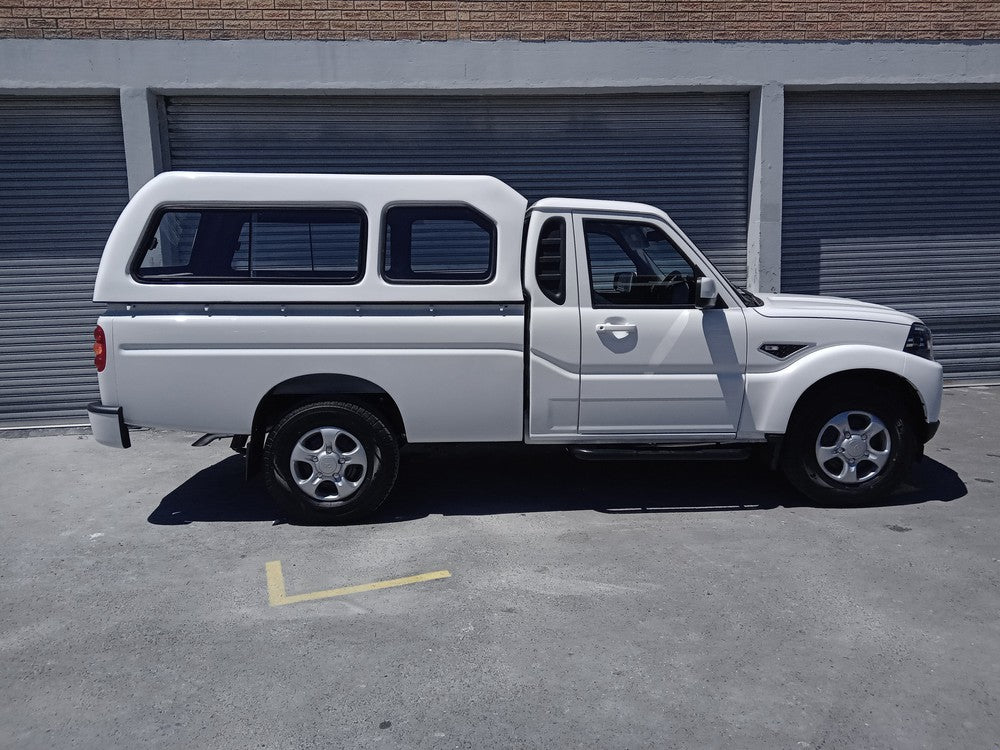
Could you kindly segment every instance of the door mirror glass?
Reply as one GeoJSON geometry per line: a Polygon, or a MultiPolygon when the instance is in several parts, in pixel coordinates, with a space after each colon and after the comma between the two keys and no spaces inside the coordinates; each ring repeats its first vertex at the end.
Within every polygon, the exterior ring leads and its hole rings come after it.
{"type": "Polygon", "coordinates": [[[699,308],[710,308],[716,305],[718,297],[718,292],[715,280],[712,278],[703,276],[697,279],[697,296],[696,303],[699,308]]]}
{"type": "Polygon", "coordinates": [[[636,273],[632,271],[623,271],[614,273],[613,284],[613,290],[617,293],[629,294],[632,290],[632,287],[637,277],[636,273]]]}

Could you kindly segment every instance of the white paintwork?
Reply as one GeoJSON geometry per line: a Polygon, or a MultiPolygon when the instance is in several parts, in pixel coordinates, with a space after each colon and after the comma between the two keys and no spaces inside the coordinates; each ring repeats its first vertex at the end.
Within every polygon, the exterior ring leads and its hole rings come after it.
{"type": "Polygon", "coordinates": [[[761,294],[760,297],[765,301],[765,305],[755,309],[759,314],[773,318],[830,318],[904,324],[908,327],[911,323],[919,321],[917,317],[883,306],[840,297],[782,294],[761,294]]]}
{"type": "Polygon", "coordinates": [[[94,301],[136,303],[147,302],[328,302],[332,301],[391,302],[512,301],[521,300],[520,253],[526,199],[495,177],[463,176],[343,175],[299,174],[250,174],[167,172],[152,179],[128,203],[109,237],[96,279],[94,301]],[[182,284],[141,283],[133,279],[127,269],[151,215],[162,206],[224,206],[337,206],[362,208],[368,218],[366,273],[358,284],[334,285],[312,284],[182,284]],[[421,203],[470,205],[496,221],[498,268],[490,283],[473,285],[423,284],[389,284],[377,273],[381,236],[379,225],[384,210],[391,205],[421,203]]]}
{"type": "Polygon", "coordinates": [[[528,337],[530,344],[528,364],[529,409],[526,432],[529,441],[550,439],[560,442],[574,439],[578,430],[580,344],[579,329],[580,322],[578,301],[572,214],[566,211],[532,210],[526,240],[524,283],[531,309],[528,337]],[[567,262],[566,267],[566,294],[564,303],[560,305],[549,299],[538,287],[534,273],[540,229],[546,220],[553,217],[566,221],[567,262]]]}
{"type": "MultiPolygon", "coordinates": [[[[644,204],[554,198],[537,202],[530,210],[522,277],[521,241],[526,200],[494,178],[337,175],[274,175],[165,173],[145,186],[127,206],[108,241],[96,284],[94,300],[112,304],[100,321],[108,343],[107,367],[99,376],[102,403],[122,406],[127,423],[217,433],[248,434],[256,408],[269,390],[293,377],[335,373],[362,378],[385,390],[398,405],[410,442],[526,441],[532,443],[754,441],[785,432],[790,414],[803,392],[823,377],[847,370],[874,369],[904,377],[919,392],[928,422],[939,419],[942,367],[902,351],[913,317],[887,308],[848,300],[785,295],[763,295],[764,305],[750,308],[664,212],[644,204]],[[150,216],[162,205],[352,205],[365,210],[368,222],[365,277],[356,284],[144,284],[132,279],[127,269],[150,216]],[[725,308],[593,309],[581,222],[586,215],[657,224],[714,283],[725,308]],[[377,271],[385,206],[405,202],[466,204],[476,208],[497,222],[497,274],[488,284],[387,284],[377,271]],[[568,224],[566,300],[559,305],[543,295],[534,280],[536,244],[544,219],[562,216],[568,224]],[[808,346],[783,361],[760,352],[761,343],[804,343],[808,346]],[[525,320],[519,300],[527,299],[530,349],[525,363],[525,320]]],[[[106,437],[111,424],[101,417],[94,429],[106,437]]]]}
{"type": "Polygon", "coordinates": [[[942,369],[940,364],[902,352],[913,317],[889,308],[846,300],[785,295],[761,295],[765,305],[746,309],[748,339],[747,344],[746,407],[741,421],[740,436],[749,438],[755,435],[783,433],[795,404],[810,386],[824,377],[848,370],[879,370],[903,377],[913,385],[924,404],[927,422],[939,420],[942,385],[942,369]],[[805,343],[809,346],[785,360],[778,360],[760,351],[760,345],[767,342],[805,343]],[[796,308],[802,310],[802,316],[790,316],[789,308],[775,303],[774,298],[793,298],[796,308]],[[806,304],[808,299],[816,299],[816,305],[810,308],[806,304]]]}
{"type": "MultiPolygon", "coordinates": [[[[595,213],[592,209],[576,211],[574,218],[579,286],[581,347],[580,434],[625,435],[647,433],[669,436],[711,435],[721,440],[734,439],[742,408],[746,351],[746,325],[742,308],[734,305],[727,309],[593,308],[584,239],[583,220],[591,216],[626,222],[636,220],[636,213],[595,213]]],[[[665,217],[650,215],[641,221],[658,226],[693,260],[706,268],[706,263],[692,252],[694,246],[665,217]]]]}
{"type": "Polygon", "coordinates": [[[107,447],[124,448],[122,441],[121,428],[116,414],[98,414],[90,411],[88,415],[93,436],[98,443],[107,447]]]}
{"type": "Polygon", "coordinates": [[[337,315],[159,315],[119,316],[115,318],[114,357],[118,360],[117,393],[128,423],[207,432],[248,434],[256,406],[271,388],[294,377],[319,373],[346,374],[366,379],[390,393],[399,407],[411,442],[516,441],[522,436],[523,316],[498,314],[491,316],[433,315],[429,314],[337,315]]]}

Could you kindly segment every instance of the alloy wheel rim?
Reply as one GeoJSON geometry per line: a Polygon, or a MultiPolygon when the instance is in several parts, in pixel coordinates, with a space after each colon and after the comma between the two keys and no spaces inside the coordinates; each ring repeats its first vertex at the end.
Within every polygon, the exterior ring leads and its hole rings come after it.
{"type": "Polygon", "coordinates": [[[819,431],[815,445],[815,453],[818,466],[827,477],[842,484],[855,485],[870,481],[882,473],[890,458],[892,445],[888,428],[875,414],[861,410],[848,410],[840,413],[828,420],[819,431]]]}
{"type": "Polygon", "coordinates": [[[343,504],[358,491],[368,475],[368,456],[360,440],[347,431],[336,427],[328,426],[310,430],[301,436],[292,449],[289,461],[291,478],[298,488],[315,502],[331,505],[343,504]]]}

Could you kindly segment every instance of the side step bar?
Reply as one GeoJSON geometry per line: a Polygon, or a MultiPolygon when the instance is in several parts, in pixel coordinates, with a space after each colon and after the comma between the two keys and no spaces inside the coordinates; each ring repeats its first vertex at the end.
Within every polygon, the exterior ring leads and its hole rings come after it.
{"type": "Polygon", "coordinates": [[[216,440],[232,437],[230,434],[224,434],[208,433],[203,435],[192,443],[192,447],[202,447],[208,445],[216,440]]]}
{"type": "Polygon", "coordinates": [[[711,461],[742,460],[750,458],[753,446],[724,446],[716,444],[705,445],[673,446],[662,445],[597,447],[575,447],[570,449],[571,454],[578,459],[588,461],[630,461],[653,460],[678,461],[711,461]]]}

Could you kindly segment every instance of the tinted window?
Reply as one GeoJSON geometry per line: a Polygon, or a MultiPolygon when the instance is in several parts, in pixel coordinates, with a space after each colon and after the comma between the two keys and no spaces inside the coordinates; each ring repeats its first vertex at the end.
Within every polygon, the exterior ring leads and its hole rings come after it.
{"type": "Polygon", "coordinates": [[[489,218],[471,208],[443,206],[401,206],[387,209],[383,255],[383,274],[387,280],[402,282],[443,281],[448,282],[482,282],[491,279],[495,269],[496,227],[489,218]]]}
{"type": "Polygon", "coordinates": [[[650,307],[688,306],[694,304],[695,270],[659,227],[647,224],[587,219],[583,221],[590,276],[593,307],[643,306],[650,307]]]}
{"type": "Polygon", "coordinates": [[[541,229],[536,254],[536,280],[540,289],[551,301],[561,304],[565,301],[566,224],[564,219],[554,217],[546,220],[541,229]]]}
{"type": "Polygon", "coordinates": [[[247,210],[224,209],[178,210],[162,211],[157,224],[146,239],[135,272],[139,279],[150,280],[219,281],[251,282],[260,280],[277,281],[312,281],[330,283],[357,281],[362,273],[365,241],[365,220],[362,212],[351,209],[269,209],[247,210]]]}

